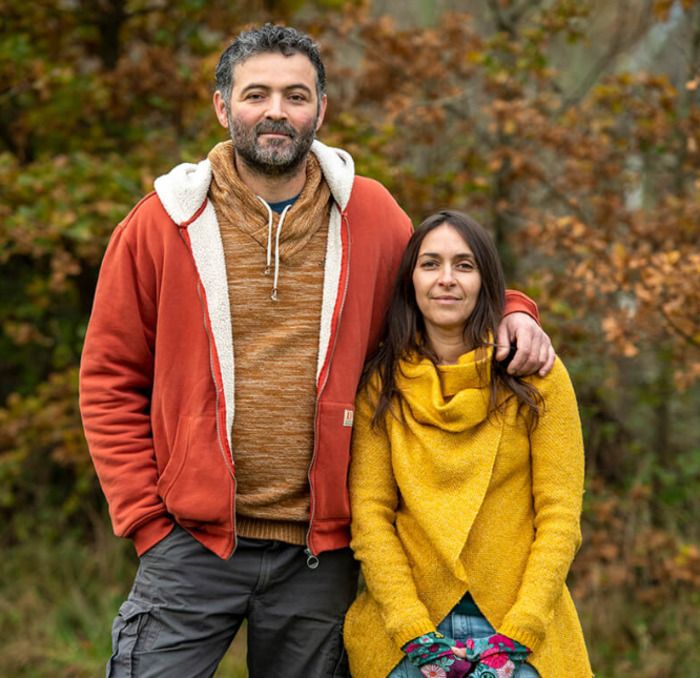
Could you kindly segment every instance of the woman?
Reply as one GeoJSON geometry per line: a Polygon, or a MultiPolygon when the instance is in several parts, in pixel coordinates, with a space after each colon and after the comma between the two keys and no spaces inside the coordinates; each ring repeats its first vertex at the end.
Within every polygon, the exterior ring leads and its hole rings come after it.
{"type": "Polygon", "coordinates": [[[588,678],[592,675],[579,621],[564,581],[579,543],[584,464],[582,438],[575,396],[565,368],[558,360],[548,377],[514,378],[493,357],[493,338],[504,304],[504,277],[493,241],[485,230],[464,214],[445,210],[426,219],[411,238],[401,264],[382,346],[368,363],[357,403],[351,467],[352,544],[367,586],[347,613],[345,639],[354,678],[449,676],[588,678]]]}

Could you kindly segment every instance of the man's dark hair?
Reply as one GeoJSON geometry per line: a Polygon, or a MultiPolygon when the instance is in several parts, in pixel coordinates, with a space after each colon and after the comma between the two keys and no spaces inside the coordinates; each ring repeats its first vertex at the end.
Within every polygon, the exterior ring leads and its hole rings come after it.
{"type": "Polygon", "coordinates": [[[222,54],[216,69],[215,80],[216,89],[220,91],[228,110],[233,86],[233,70],[235,66],[258,54],[278,52],[285,56],[290,56],[298,52],[307,56],[316,70],[316,87],[319,101],[326,91],[326,75],[317,44],[307,35],[293,28],[267,23],[261,27],[243,32],[237,36],[222,54]]]}

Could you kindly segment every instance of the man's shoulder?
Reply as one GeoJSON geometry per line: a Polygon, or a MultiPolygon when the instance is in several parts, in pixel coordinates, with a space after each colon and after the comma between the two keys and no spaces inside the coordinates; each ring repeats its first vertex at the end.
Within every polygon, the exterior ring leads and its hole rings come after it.
{"type": "Polygon", "coordinates": [[[393,214],[402,220],[408,220],[407,216],[391,193],[383,184],[376,180],[365,176],[356,175],[354,179],[353,187],[348,207],[348,209],[368,209],[374,211],[380,210],[384,213],[393,214]]]}
{"type": "Polygon", "coordinates": [[[146,224],[150,227],[162,225],[183,225],[200,211],[207,198],[211,177],[210,162],[206,159],[198,163],[182,163],[175,166],[168,172],[158,177],[154,183],[154,190],[147,194],[134,206],[120,224],[119,228],[135,230],[146,224]]]}
{"type": "Polygon", "coordinates": [[[353,194],[358,191],[367,196],[374,196],[381,199],[389,200],[395,204],[396,202],[389,190],[381,183],[377,180],[366,176],[356,175],[354,179],[353,194]]]}
{"type": "Polygon", "coordinates": [[[144,225],[151,225],[165,221],[172,224],[172,220],[167,213],[160,199],[155,191],[151,191],[138,201],[119,224],[116,229],[130,232],[137,230],[144,225]]]}
{"type": "Polygon", "coordinates": [[[354,234],[359,235],[365,233],[373,239],[380,237],[394,239],[402,243],[406,241],[412,231],[412,225],[408,216],[399,205],[386,187],[376,180],[358,175],[355,179],[347,211],[354,234]]]}

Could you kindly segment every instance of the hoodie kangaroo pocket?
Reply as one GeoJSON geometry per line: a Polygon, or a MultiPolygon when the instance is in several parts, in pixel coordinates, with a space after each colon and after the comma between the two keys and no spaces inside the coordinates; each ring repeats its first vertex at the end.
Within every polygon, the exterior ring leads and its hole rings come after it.
{"type": "Polygon", "coordinates": [[[209,416],[184,418],[180,425],[184,430],[178,430],[170,459],[158,483],[159,492],[169,513],[175,518],[176,522],[184,527],[197,527],[202,524],[226,524],[231,521],[232,477],[224,458],[218,437],[215,417],[209,416]]]}

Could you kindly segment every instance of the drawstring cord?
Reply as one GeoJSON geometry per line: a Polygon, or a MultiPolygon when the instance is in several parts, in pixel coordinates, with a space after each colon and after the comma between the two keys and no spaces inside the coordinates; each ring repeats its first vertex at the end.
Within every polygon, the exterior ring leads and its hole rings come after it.
{"type": "MultiPolygon", "coordinates": [[[[281,213],[276,231],[275,241],[273,286],[271,293],[271,299],[277,302],[278,294],[279,268],[279,244],[284,218],[292,205],[287,205],[281,213]]],[[[272,234],[273,212],[268,203],[261,196],[256,196],[266,208],[268,213],[268,236],[266,258],[266,267],[264,272],[265,276],[270,274],[272,253],[272,234]]]]}
{"type": "Polygon", "coordinates": [[[268,235],[266,257],[266,266],[264,271],[264,275],[270,275],[271,253],[271,244],[272,228],[273,214],[272,210],[266,201],[262,198],[260,196],[256,196],[260,202],[264,205],[267,210],[268,214],[268,235]]]}

